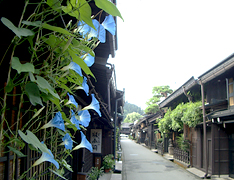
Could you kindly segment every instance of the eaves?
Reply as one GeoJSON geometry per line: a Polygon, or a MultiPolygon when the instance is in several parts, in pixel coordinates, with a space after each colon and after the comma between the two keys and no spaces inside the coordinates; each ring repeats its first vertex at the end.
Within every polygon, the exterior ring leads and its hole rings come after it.
{"type": "Polygon", "coordinates": [[[197,78],[202,81],[203,84],[219,76],[224,73],[231,68],[234,67],[234,54],[231,55],[222,61],[206,72],[202,74],[202,75],[197,78]]]}
{"type": "Polygon", "coordinates": [[[167,103],[168,104],[174,100],[176,98],[183,94],[184,94],[184,90],[186,91],[190,89],[194,86],[198,84],[197,80],[195,80],[193,76],[191,78],[180,87],[171,94],[168,97],[158,104],[160,108],[167,107],[167,103]]]}

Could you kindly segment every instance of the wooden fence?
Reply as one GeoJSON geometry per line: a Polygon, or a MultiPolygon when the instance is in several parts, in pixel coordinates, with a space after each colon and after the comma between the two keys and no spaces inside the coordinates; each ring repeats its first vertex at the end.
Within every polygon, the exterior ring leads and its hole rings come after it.
{"type": "Polygon", "coordinates": [[[174,148],[174,159],[180,160],[181,161],[187,164],[190,164],[190,156],[188,151],[184,151],[178,148],[174,148]]]}

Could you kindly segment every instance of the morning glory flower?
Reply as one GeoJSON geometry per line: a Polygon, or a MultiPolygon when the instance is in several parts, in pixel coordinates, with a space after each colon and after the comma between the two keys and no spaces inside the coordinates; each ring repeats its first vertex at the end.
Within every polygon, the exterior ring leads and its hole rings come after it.
{"type": "Polygon", "coordinates": [[[73,144],[73,142],[69,134],[68,133],[62,138],[63,142],[59,145],[65,145],[66,150],[67,149],[70,149],[71,151],[73,144]]]}
{"type": "Polygon", "coordinates": [[[91,30],[89,34],[88,33],[88,37],[89,37],[91,33],[92,37],[97,37],[101,43],[105,43],[106,39],[106,32],[104,27],[95,19],[92,20],[92,21],[94,25],[95,29],[91,28],[91,30]]]}
{"type": "Polygon", "coordinates": [[[68,92],[67,94],[69,97],[69,101],[64,105],[72,104],[76,106],[76,108],[78,108],[78,104],[75,99],[73,95],[70,95],[68,92]]]}
{"type": "Polygon", "coordinates": [[[70,62],[70,64],[66,66],[61,69],[63,71],[70,69],[72,69],[73,70],[81,76],[83,76],[82,73],[81,68],[78,64],[74,62],[70,62]]]}
{"type": "Polygon", "coordinates": [[[83,38],[87,38],[89,40],[94,37],[98,38],[101,43],[105,43],[106,39],[106,32],[104,27],[95,19],[92,20],[92,21],[95,28],[96,29],[94,29],[86,24],[82,21],[78,23],[78,30],[83,36],[83,38]]]}
{"type": "Polygon", "coordinates": [[[55,168],[59,169],[59,163],[55,160],[53,155],[51,151],[48,149],[50,153],[51,154],[45,153],[47,152],[42,152],[42,156],[36,161],[34,162],[33,166],[35,166],[41,164],[43,162],[47,161],[52,163],[57,167],[55,168]]]}
{"type": "Polygon", "coordinates": [[[96,111],[101,118],[100,106],[98,100],[96,99],[94,94],[91,94],[92,98],[92,100],[91,104],[83,108],[82,110],[85,110],[92,109],[96,111]]]}
{"type": "Polygon", "coordinates": [[[91,119],[91,117],[88,111],[89,110],[82,110],[78,112],[79,120],[81,123],[81,125],[85,126],[83,127],[88,127],[89,125],[89,123],[91,119]]]}
{"type": "Polygon", "coordinates": [[[108,17],[107,15],[102,23],[102,26],[107,30],[113,35],[115,35],[116,29],[116,24],[112,15],[108,15],[108,17]]]}
{"type": "MultiPolygon", "coordinates": [[[[89,54],[85,56],[84,61],[87,65],[89,67],[90,67],[94,64],[95,58],[89,54]]],[[[83,56],[80,57],[83,58],[83,56]]]]}
{"type": "Polygon", "coordinates": [[[82,86],[77,87],[74,89],[83,89],[87,95],[88,97],[89,95],[89,87],[87,83],[87,79],[84,75],[83,80],[82,86]]]}
{"type": "Polygon", "coordinates": [[[44,129],[50,127],[55,127],[64,131],[65,131],[64,119],[63,121],[62,117],[61,112],[57,112],[54,118],[46,124],[43,126],[42,125],[42,129],[44,129]]]}
{"type": "Polygon", "coordinates": [[[78,32],[80,32],[83,36],[84,39],[87,34],[88,33],[89,33],[91,29],[92,28],[83,21],[79,21],[78,24],[78,32]]]}
{"type": "Polygon", "coordinates": [[[85,148],[89,150],[91,152],[93,152],[93,149],[91,143],[87,140],[85,135],[84,135],[82,131],[80,131],[81,135],[81,143],[74,148],[72,149],[75,150],[82,148],[85,148]]]}
{"type": "Polygon", "coordinates": [[[80,130],[80,125],[79,127],[80,123],[77,119],[76,120],[75,114],[73,110],[71,110],[72,115],[71,116],[71,120],[70,118],[71,123],[75,125],[78,130],[80,130]]]}

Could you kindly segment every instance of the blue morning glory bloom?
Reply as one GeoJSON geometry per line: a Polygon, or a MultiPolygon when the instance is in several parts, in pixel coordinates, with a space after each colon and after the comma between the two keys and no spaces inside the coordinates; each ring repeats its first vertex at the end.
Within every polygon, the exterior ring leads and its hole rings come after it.
{"type": "Polygon", "coordinates": [[[94,29],[86,24],[82,21],[78,23],[78,30],[83,36],[83,38],[87,38],[89,40],[94,37],[98,38],[101,43],[105,43],[106,39],[106,32],[104,27],[95,19],[92,20],[92,21],[95,28],[96,29],[94,29]]]}
{"type": "Polygon", "coordinates": [[[87,34],[88,33],[89,33],[91,29],[92,28],[83,21],[79,21],[78,24],[78,32],[79,32],[83,35],[83,39],[87,34]]]}
{"type": "Polygon", "coordinates": [[[82,148],[85,148],[89,150],[91,152],[93,152],[93,149],[91,143],[87,140],[85,135],[84,135],[82,131],[80,131],[81,135],[81,143],[74,148],[72,149],[75,150],[82,148]]]}
{"type": "Polygon", "coordinates": [[[85,77],[84,76],[82,86],[84,91],[85,91],[88,97],[89,93],[88,95],[89,92],[89,87],[87,83],[87,78],[85,77]]]}
{"type": "Polygon", "coordinates": [[[83,127],[88,127],[91,119],[91,117],[88,111],[89,110],[83,110],[78,112],[79,120],[81,123],[81,125],[85,126],[83,127]]]}
{"type": "Polygon", "coordinates": [[[63,121],[62,117],[61,112],[57,112],[54,118],[46,124],[43,126],[42,125],[42,129],[44,129],[50,127],[55,127],[64,131],[65,131],[64,119],[63,121]]]}
{"type": "Polygon", "coordinates": [[[73,95],[70,95],[68,92],[67,94],[69,97],[69,101],[64,105],[71,104],[72,104],[76,106],[76,108],[78,108],[78,104],[75,99],[73,95]]]}
{"type": "MultiPolygon", "coordinates": [[[[89,67],[90,67],[94,64],[95,58],[89,54],[85,56],[84,61],[87,65],[89,67]]],[[[83,56],[80,57],[83,58],[83,56]]]]}
{"type": "Polygon", "coordinates": [[[92,109],[96,111],[101,118],[100,106],[99,103],[95,97],[95,95],[93,94],[91,94],[92,98],[92,100],[91,104],[83,108],[82,110],[85,110],[92,109]]]}
{"type": "Polygon", "coordinates": [[[72,69],[73,70],[81,76],[83,76],[82,73],[81,68],[78,64],[74,62],[70,62],[70,64],[66,66],[61,69],[63,71],[70,69],[72,69]]]}
{"type": "Polygon", "coordinates": [[[87,83],[87,79],[84,75],[83,80],[82,86],[77,87],[74,89],[83,89],[87,95],[88,97],[89,95],[89,87],[87,83]]]}
{"type": "Polygon", "coordinates": [[[70,149],[71,151],[73,144],[73,142],[69,134],[68,133],[62,138],[63,142],[62,141],[61,145],[65,145],[66,150],[67,149],[70,149]]]}
{"type": "Polygon", "coordinates": [[[52,163],[57,167],[55,168],[59,169],[59,163],[55,160],[53,155],[51,151],[48,149],[50,153],[51,154],[45,153],[47,152],[42,152],[42,156],[36,161],[34,162],[33,166],[35,166],[41,164],[43,162],[47,161],[52,163]]]}
{"type": "Polygon", "coordinates": [[[105,43],[106,39],[106,32],[104,27],[95,19],[92,20],[92,21],[96,29],[95,31],[92,27],[91,30],[90,34],[91,33],[97,35],[92,37],[97,37],[101,43],[105,43]]]}
{"type": "Polygon", "coordinates": [[[115,35],[116,29],[116,24],[112,15],[108,15],[108,17],[107,15],[102,23],[102,26],[107,30],[113,35],[115,35]]]}
{"type": "Polygon", "coordinates": [[[78,125],[80,125],[80,121],[77,120],[75,116],[75,114],[73,110],[71,110],[71,120],[70,118],[71,123],[75,125],[78,130],[80,130],[80,126],[78,125]]]}

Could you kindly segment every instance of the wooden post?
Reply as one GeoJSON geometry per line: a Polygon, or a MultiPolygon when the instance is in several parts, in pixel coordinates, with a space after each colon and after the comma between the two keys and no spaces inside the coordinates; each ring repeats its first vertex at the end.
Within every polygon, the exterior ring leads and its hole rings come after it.
{"type": "Polygon", "coordinates": [[[204,178],[206,178],[208,174],[208,164],[207,159],[208,161],[207,154],[207,137],[206,128],[206,124],[205,109],[204,94],[204,87],[201,80],[200,81],[201,88],[202,102],[203,118],[203,133],[204,131],[203,135],[204,139],[203,143],[204,145],[204,156],[205,162],[204,160],[205,164],[204,162],[205,166],[205,174],[204,178]]]}

